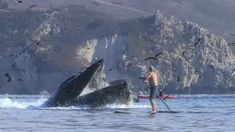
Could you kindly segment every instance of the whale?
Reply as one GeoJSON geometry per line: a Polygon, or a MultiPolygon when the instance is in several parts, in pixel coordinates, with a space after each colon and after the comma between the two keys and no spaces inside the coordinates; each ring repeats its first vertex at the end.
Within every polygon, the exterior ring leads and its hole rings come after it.
{"type": "Polygon", "coordinates": [[[132,86],[133,86],[129,80],[116,80],[118,81],[111,82],[109,87],[102,88],[92,92],[78,97],[72,102],[70,102],[69,106],[85,106],[92,107],[92,108],[105,106],[111,104],[123,104],[127,105],[133,102],[132,89],[131,91],[132,86]]]}
{"type": "Polygon", "coordinates": [[[131,89],[132,85],[130,81],[128,80],[120,80],[114,81],[109,83],[109,86],[102,88],[96,88],[96,90],[86,94],[81,94],[88,85],[94,81],[96,82],[96,78],[97,74],[100,74],[97,72],[100,72],[104,65],[104,61],[105,60],[101,59],[87,67],[85,70],[81,71],[79,75],[74,75],[65,80],[64,82],[60,84],[59,88],[53,93],[51,97],[48,98],[42,106],[45,107],[61,107],[78,106],[99,107],[106,106],[104,105],[111,104],[127,104],[131,102],[132,100],[132,93],[131,89]]]}
{"type": "Polygon", "coordinates": [[[78,97],[82,92],[96,73],[96,72],[100,70],[104,64],[104,60],[102,59],[98,61],[86,68],[85,70],[81,71],[79,75],[74,75],[65,80],[54,93],[42,106],[51,107],[61,106],[65,106],[78,97]]]}

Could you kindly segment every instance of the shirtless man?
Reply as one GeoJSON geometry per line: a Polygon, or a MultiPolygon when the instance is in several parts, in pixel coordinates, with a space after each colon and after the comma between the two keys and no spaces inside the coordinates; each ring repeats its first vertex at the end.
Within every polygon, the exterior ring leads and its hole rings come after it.
{"type": "Polygon", "coordinates": [[[145,80],[148,80],[150,88],[150,94],[149,98],[152,109],[152,112],[150,113],[155,113],[157,112],[156,105],[154,104],[158,103],[156,101],[156,97],[158,94],[158,88],[159,78],[159,74],[152,65],[151,67],[150,65],[149,69],[149,73],[147,73],[146,77],[145,75],[145,80]]]}

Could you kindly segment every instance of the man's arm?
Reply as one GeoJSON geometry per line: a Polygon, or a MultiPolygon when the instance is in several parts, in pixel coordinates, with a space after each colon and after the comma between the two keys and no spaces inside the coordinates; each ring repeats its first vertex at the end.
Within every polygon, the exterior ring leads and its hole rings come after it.
{"type": "Polygon", "coordinates": [[[152,75],[153,74],[149,73],[145,76],[146,80],[148,80],[152,75]]]}
{"type": "Polygon", "coordinates": [[[139,77],[139,79],[146,80],[150,78],[150,73],[147,74],[143,77],[139,77]]]}

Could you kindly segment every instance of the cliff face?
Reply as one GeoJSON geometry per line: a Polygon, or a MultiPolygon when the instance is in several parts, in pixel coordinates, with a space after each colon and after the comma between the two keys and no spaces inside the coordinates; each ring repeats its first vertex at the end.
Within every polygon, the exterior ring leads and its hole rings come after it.
{"type": "Polygon", "coordinates": [[[84,57],[87,58],[94,58],[94,55],[99,58],[105,58],[107,79],[118,78],[131,78],[137,88],[143,90],[144,86],[138,78],[140,76],[146,71],[146,66],[153,65],[158,69],[161,75],[161,82],[160,87],[167,90],[168,92],[191,93],[228,93],[233,91],[234,85],[233,73],[234,71],[234,56],[226,41],[222,38],[210,33],[206,29],[200,28],[197,24],[186,21],[180,21],[171,16],[169,17],[165,17],[159,12],[153,15],[153,16],[135,21],[132,21],[131,25],[128,23],[123,24],[123,27],[130,27],[124,29],[124,31],[109,38],[106,38],[87,41],[85,45],[89,46],[92,42],[95,50],[92,52],[93,57],[84,57]],[[156,55],[156,54],[160,53],[156,60],[153,59],[143,60],[148,57],[156,55]]]}
{"type": "Polygon", "coordinates": [[[181,89],[188,89],[188,92],[197,93],[211,93],[229,92],[234,86],[233,74],[234,62],[234,56],[226,41],[222,38],[210,33],[206,29],[200,28],[197,24],[190,22],[177,20],[173,17],[164,17],[159,11],[153,16],[143,21],[149,20],[150,24],[146,32],[142,34],[142,38],[148,36],[147,43],[145,49],[147,54],[143,54],[143,56],[147,55],[153,55],[160,52],[164,52],[159,56],[157,61],[150,61],[150,63],[156,66],[162,75],[162,86],[168,89],[172,88],[181,89]]]}
{"type": "Polygon", "coordinates": [[[80,61],[77,56],[77,48],[79,48],[84,41],[105,36],[107,36],[117,30],[116,27],[115,22],[112,17],[106,16],[98,13],[92,12],[83,7],[77,6],[71,6],[69,7],[61,8],[49,11],[15,10],[10,10],[7,12],[1,12],[0,16],[1,22],[0,35],[0,61],[2,65],[0,67],[0,92],[9,94],[13,93],[20,94],[35,94],[45,90],[50,92],[57,88],[61,82],[71,75],[78,74],[83,68],[89,64],[86,60],[80,61]]]}
{"type": "Polygon", "coordinates": [[[146,66],[153,65],[158,69],[161,75],[161,82],[160,87],[165,89],[169,92],[173,92],[212,93],[223,93],[233,91],[235,83],[233,77],[233,71],[234,57],[229,47],[224,39],[209,33],[206,29],[200,28],[197,24],[185,21],[181,21],[177,20],[173,17],[165,17],[159,12],[147,18],[136,19],[123,22],[114,19],[108,16],[92,12],[82,7],[76,6],[71,6],[52,11],[29,11],[23,12],[16,18],[14,12],[0,15],[2,20],[1,25],[5,25],[0,30],[1,37],[0,41],[1,45],[0,72],[1,93],[30,94],[34,94],[45,90],[50,92],[58,87],[59,84],[68,77],[78,72],[97,59],[102,58],[105,60],[105,69],[106,79],[109,81],[126,78],[131,79],[134,83],[136,91],[145,89],[142,83],[138,78],[146,72],[146,66]],[[163,53],[153,60],[144,61],[145,57],[152,56],[158,53],[163,53]],[[20,19],[25,24],[18,23],[20,19]],[[29,20],[25,18],[34,17],[29,20]]]}

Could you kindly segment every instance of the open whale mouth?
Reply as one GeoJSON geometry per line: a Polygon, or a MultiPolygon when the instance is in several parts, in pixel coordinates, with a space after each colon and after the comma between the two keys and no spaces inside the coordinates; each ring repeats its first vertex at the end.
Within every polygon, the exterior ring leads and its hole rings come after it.
{"type": "Polygon", "coordinates": [[[104,65],[103,60],[101,60],[97,62],[97,65],[99,65],[97,69],[94,73],[87,85],[84,89],[80,95],[84,95],[99,89],[103,87],[108,86],[108,84],[104,79],[104,65]]]}
{"type": "Polygon", "coordinates": [[[84,89],[88,84],[96,73],[104,64],[104,60],[102,59],[89,66],[78,75],[73,75],[75,76],[70,77],[62,83],[52,96],[47,100],[43,106],[64,106],[70,102],[75,99],[81,94],[84,89]]]}
{"type": "Polygon", "coordinates": [[[45,102],[43,106],[51,107],[52,106],[66,106],[85,105],[92,106],[96,107],[114,103],[125,104],[129,101],[130,95],[130,85],[125,81],[118,81],[115,83],[110,83],[110,86],[103,87],[99,87],[99,80],[103,80],[101,75],[103,72],[104,60],[100,60],[95,63],[91,65],[88,67],[78,75],[77,76],[73,76],[69,78],[61,84],[57,91],[45,102]],[[92,91],[83,95],[80,93],[84,92],[87,86],[91,86],[89,87],[96,89],[92,91]],[[97,89],[100,88],[102,89],[97,89]]]}

